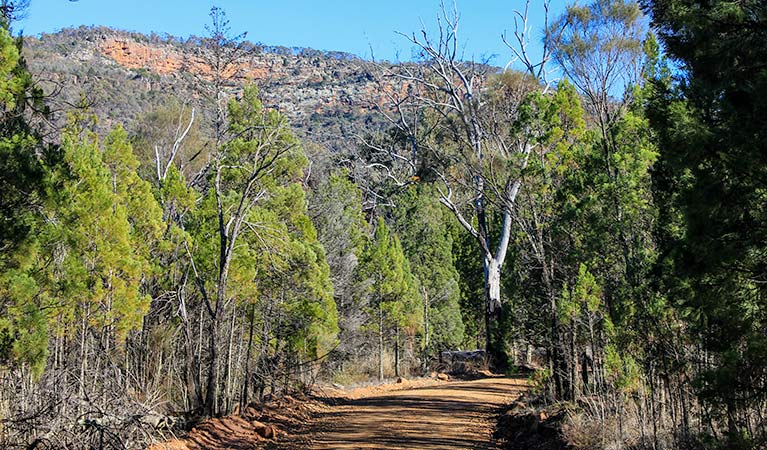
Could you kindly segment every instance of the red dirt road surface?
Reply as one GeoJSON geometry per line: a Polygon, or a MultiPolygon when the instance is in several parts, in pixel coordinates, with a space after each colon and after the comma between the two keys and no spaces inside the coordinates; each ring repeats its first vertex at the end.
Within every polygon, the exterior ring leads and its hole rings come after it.
{"type": "Polygon", "coordinates": [[[338,404],[319,413],[306,425],[304,430],[291,436],[285,436],[266,447],[274,450],[329,449],[496,449],[492,434],[497,416],[501,407],[517,398],[527,387],[525,380],[509,378],[487,378],[471,381],[451,381],[393,391],[368,392],[360,393],[359,398],[343,399],[338,404]]]}

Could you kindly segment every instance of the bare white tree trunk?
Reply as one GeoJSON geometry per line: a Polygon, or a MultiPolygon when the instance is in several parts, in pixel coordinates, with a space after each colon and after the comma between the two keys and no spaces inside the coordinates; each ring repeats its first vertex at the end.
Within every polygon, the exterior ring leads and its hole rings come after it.
{"type": "MultiPolygon", "coordinates": [[[[388,121],[407,137],[407,149],[394,149],[390,146],[379,146],[366,142],[369,147],[392,162],[389,166],[374,161],[370,166],[384,169],[388,177],[403,186],[419,179],[424,167],[420,158],[426,153],[442,163],[451,163],[448,170],[432,164],[426,168],[437,179],[441,203],[453,213],[462,227],[474,237],[479,247],[485,272],[486,320],[486,348],[491,357],[497,356],[497,343],[492,342],[492,322],[497,322],[502,309],[501,290],[501,276],[508,249],[517,196],[522,186],[522,176],[533,147],[526,136],[511,136],[505,131],[516,118],[516,106],[523,98],[512,99],[512,105],[495,105],[485,95],[491,75],[486,65],[462,60],[461,45],[458,36],[458,11],[448,12],[443,4],[437,36],[431,37],[425,30],[407,37],[421,52],[424,62],[418,65],[401,65],[395,68],[381,66],[386,80],[400,80],[402,89],[381,89],[391,108],[381,111],[388,121]],[[446,150],[427,135],[434,132],[447,134],[455,143],[458,149],[446,150]],[[500,229],[492,230],[493,225],[488,218],[488,206],[504,217],[500,229]],[[465,199],[457,199],[456,190],[462,193],[471,192],[471,217],[467,215],[465,199]],[[430,111],[436,122],[423,127],[424,111],[430,111]],[[397,167],[408,173],[397,174],[397,167]],[[498,165],[506,167],[498,174],[498,165]]],[[[547,37],[540,62],[533,63],[526,48],[530,40],[526,6],[524,13],[516,13],[521,20],[514,34],[518,43],[510,46],[515,58],[523,63],[530,79],[547,83],[545,66],[550,54],[547,37]]],[[[548,14],[548,0],[544,6],[548,14]]]]}

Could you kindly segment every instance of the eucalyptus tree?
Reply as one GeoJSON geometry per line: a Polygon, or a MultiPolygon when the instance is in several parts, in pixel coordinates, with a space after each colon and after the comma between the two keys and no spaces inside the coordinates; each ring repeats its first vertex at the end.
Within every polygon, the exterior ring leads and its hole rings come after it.
{"type": "Polygon", "coordinates": [[[386,102],[380,109],[393,126],[393,139],[366,143],[373,156],[371,166],[380,169],[399,186],[419,181],[433,182],[441,204],[451,212],[462,228],[472,236],[480,252],[484,271],[486,348],[496,362],[503,363],[499,348],[500,340],[491,337],[502,312],[501,289],[501,273],[507,257],[516,201],[523,184],[523,173],[537,143],[521,129],[511,134],[511,124],[516,120],[518,109],[528,92],[547,89],[547,63],[551,51],[547,39],[541,60],[534,63],[528,50],[530,28],[527,22],[527,11],[517,14],[516,43],[511,46],[516,56],[524,65],[526,72],[518,77],[519,85],[504,101],[492,101],[488,94],[495,70],[489,64],[463,60],[457,11],[449,13],[443,4],[442,13],[438,20],[438,32],[434,37],[425,30],[405,37],[418,49],[419,62],[383,68],[382,80],[389,84],[382,87],[386,102]],[[502,219],[497,225],[490,217],[497,213],[502,219]]]}
{"type": "Polygon", "coordinates": [[[630,0],[596,0],[589,4],[568,6],[565,12],[552,23],[549,34],[552,38],[552,58],[584,97],[584,107],[596,124],[599,139],[595,142],[602,151],[601,160],[595,160],[601,167],[600,196],[603,218],[594,224],[596,228],[602,229],[606,237],[605,244],[622,257],[622,266],[609,275],[610,293],[607,300],[613,314],[618,314],[620,299],[611,298],[621,290],[624,296],[632,296],[626,290],[640,285],[648,264],[643,258],[642,248],[651,247],[651,208],[649,184],[649,169],[654,159],[652,151],[646,153],[647,145],[636,145],[647,139],[646,132],[637,129],[637,120],[642,120],[641,113],[637,114],[637,105],[641,104],[641,90],[647,65],[645,40],[653,39],[649,32],[648,23],[637,2],[630,0]]]}
{"type": "Polygon", "coordinates": [[[552,59],[563,71],[565,75],[585,97],[586,104],[596,120],[606,145],[609,144],[609,129],[621,116],[632,99],[633,87],[642,81],[642,72],[644,68],[644,50],[642,44],[648,33],[648,24],[637,2],[632,0],[596,0],[591,3],[582,5],[575,3],[567,7],[565,12],[551,24],[548,33],[552,40],[552,59]]]}

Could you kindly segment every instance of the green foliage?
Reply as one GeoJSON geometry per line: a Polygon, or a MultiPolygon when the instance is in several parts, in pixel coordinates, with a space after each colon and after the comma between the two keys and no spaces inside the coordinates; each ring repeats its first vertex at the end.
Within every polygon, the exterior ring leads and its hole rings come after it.
{"type": "MultiPolygon", "coordinates": [[[[280,290],[287,300],[283,306],[290,323],[285,336],[293,349],[300,351],[310,358],[315,358],[331,350],[337,344],[338,320],[336,305],[333,299],[333,287],[330,277],[330,269],[326,259],[325,250],[318,240],[316,229],[307,216],[305,194],[300,184],[293,183],[276,192],[264,206],[282,222],[283,230],[281,234],[285,247],[272,258],[272,264],[285,265],[280,270],[290,275],[286,277],[268,270],[257,279],[263,280],[265,276],[277,277],[280,281],[280,290]]],[[[274,251],[274,249],[262,248],[261,251],[274,251]]],[[[270,214],[265,212],[264,217],[270,214]]]]}
{"type": "Polygon", "coordinates": [[[450,229],[452,217],[439,202],[437,194],[430,185],[420,184],[412,185],[397,197],[397,208],[393,211],[397,234],[401,237],[404,251],[417,281],[420,298],[428,302],[429,330],[429,345],[432,350],[451,349],[457,348],[464,342],[464,325],[461,317],[459,279],[453,260],[453,239],[450,229]]]}
{"type": "Polygon", "coordinates": [[[5,305],[4,312],[0,317],[0,363],[26,364],[30,367],[35,375],[39,376],[44,368],[48,352],[47,318],[43,313],[38,302],[40,287],[38,282],[31,275],[33,269],[26,264],[19,267],[6,270],[0,277],[0,296],[4,301],[5,305]]]}
{"type": "Polygon", "coordinates": [[[563,80],[557,87],[556,91],[550,95],[537,91],[533,91],[526,96],[519,109],[519,115],[514,125],[516,133],[523,133],[535,143],[553,151],[547,153],[546,158],[554,158],[563,152],[567,152],[570,144],[581,137],[585,131],[585,121],[584,112],[575,89],[567,80],[563,80]]]}
{"type": "Polygon", "coordinates": [[[605,365],[606,375],[608,379],[618,391],[627,394],[633,393],[640,389],[641,385],[641,371],[634,357],[628,354],[622,353],[613,345],[607,345],[605,349],[605,365]]]}
{"type": "Polygon", "coordinates": [[[459,306],[461,314],[461,321],[464,326],[464,341],[460,346],[470,348],[483,348],[485,304],[483,270],[480,254],[475,238],[456,225],[449,229],[453,242],[452,251],[455,270],[458,275],[459,306]]]}
{"type": "Polygon", "coordinates": [[[29,123],[29,104],[45,115],[47,109],[41,102],[41,91],[33,85],[32,79],[20,54],[21,40],[11,37],[8,23],[4,20],[0,30],[0,193],[0,302],[0,366],[29,366],[35,375],[40,375],[45,366],[47,353],[47,320],[42,310],[45,300],[42,287],[45,277],[40,270],[40,232],[45,226],[41,210],[46,198],[48,185],[42,158],[55,159],[55,151],[41,145],[39,136],[29,123]]]}
{"type": "Polygon", "coordinates": [[[16,72],[19,67],[20,56],[16,41],[10,34],[9,30],[5,25],[0,28],[0,103],[1,101],[5,111],[16,109],[16,103],[19,93],[24,91],[24,78],[17,76],[16,72]]]}
{"type": "Polygon", "coordinates": [[[3,219],[0,228],[0,245],[4,249],[0,259],[0,265],[4,256],[12,255],[15,246],[24,242],[35,225],[35,215],[32,210],[40,203],[40,199],[44,192],[44,174],[41,162],[38,157],[47,153],[27,121],[27,107],[28,103],[40,108],[44,113],[45,108],[38,105],[41,92],[33,87],[31,77],[19,55],[20,42],[11,37],[8,29],[4,25],[0,30],[0,188],[3,194],[0,200],[0,213],[3,219]]]}
{"type": "MultiPolygon", "coordinates": [[[[229,105],[230,132],[236,137],[226,145],[224,162],[235,167],[248,164],[257,166],[250,179],[239,180],[234,176],[238,173],[234,170],[226,181],[240,190],[247,189],[248,183],[257,176],[259,187],[269,193],[265,202],[251,212],[252,222],[271,232],[271,240],[265,247],[262,234],[254,231],[245,242],[256,252],[268,252],[271,256],[271,264],[284,273],[270,272],[280,282],[279,289],[281,298],[288,299],[283,305],[289,322],[284,335],[291,347],[312,359],[330,350],[336,342],[338,316],[325,251],[318,239],[316,228],[308,217],[305,193],[301,185],[292,181],[301,176],[301,169],[308,163],[297,140],[286,123],[286,119],[275,110],[265,110],[258,98],[257,89],[245,88],[242,99],[229,105]],[[260,166],[269,171],[262,176],[260,166]]],[[[257,279],[264,280],[267,270],[257,279]]],[[[275,286],[271,286],[273,296],[275,286]]]]}
{"type": "Polygon", "coordinates": [[[712,354],[713,362],[700,376],[697,394],[727,419],[729,440],[737,440],[739,423],[748,415],[745,411],[764,400],[764,376],[767,371],[767,339],[762,331],[766,327],[763,277],[765,273],[764,243],[767,219],[765,204],[767,107],[767,52],[764,44],[767,9],[761,1],[730,2],[718,0],[704,3],[684,0],[659,0],[647,4],[669,57],[681,70],[675,80],[666,73],[655,71],[654,89],[647,103],[647,110],[659,142],[660,154],[654,182],[658,198],[663,200],[660,218],[665,292],[687,322],[694,337],[712,354]]]}
{"type": "Polygon", "coordinates": [[[270,338],[287,345],[289,351],[312,359],[330,350],[336,344],[337,313],[325,250],[319,242],[316,230],[308,215],[304,189],[296,180],[301,178],[306,158],[284,118],[278,112],[264,108],[255,88],[247,87],[241,99],[231,101],[228,106],[228,133],[234,137],[226,142],[217,158],[218,172],[211,174],[210,186],[197,206],[193,208],[195,195],[186,188],[178,171],[171,171],[161,190],[162,197],[177,211],[188,211],[182,219],[189,237],[199,279],[206,291],[217,297],[224,273],[220,272],[222,245],[227,245],[231,235],[222,241],[220,233],[221,222],[230,224],[228,230],[241,226],[231,257],[225,281],[225,298],[215,298],[216,303],[234,301],[235,307],[249,312],[252,305],[258,305],[262,313],[258,320],[270,323],[269,327],[277,330],[270,338]]]}
{"type": "Polygon", "coordinates": [[[596,111],[600,120],[611,123],[613,114],[606,110],[615,108],[609,106],[609,98],[623,96],[631,86],[638,82],[641,66],[640,60],[643,56],[642,42],[648,27],[637,2],[630,0],[596,0],[588,4],[582,5],[575,3],[568,6],[565,13],[552,23],[547,31],[553,40],[553,57],[566,74],[588,98],[589,102],[605,109],[596,111]]]}
{"type": "Polygon", "coordinates": [[[531,375],[529,380],[531,384],[533,393],[539,395],[545,392],[548,386],[551,381],[552,374],[550,369],[542,369],[538,370],[535,370],[531,375]]]}
{"type": "MultiPolygon", "coordinates": [[[[111,172],[113,187],[113,192],[117,197],[117,201],[125,205],[127,217],[131,225],[131,239],[134,244],[134,249],[141,257],[144,263],[151,264],[152,249],[156,247],[165,229],[161,209],[152,192],[151,185],[138,176],[139,162],[134,154],[126,132],[122,127],[118,126],[107,136],[104,145],[103,158],[104,162],[111,172]]],[[[149,272],[149,267],[143,267],[143,272],[149,272]]]]}
{"type": "Polygon", "coordinates": [[[598,313],[602,307],[602,294],[601,289],[594,275],[590,273],[584,264],[580,264],[577,277],[572,290],[565,284],[562,290],[561,300],[558,305],[559,311],[560,321],[567,324],[573,324],[581,314],[591,314],[598,313]]]}
{"type": "Polygon", "coordinates": [[[124,339],[127,332],[140,326],[149,306],[150,299],[141,292],[141,282],[150,271],[150,255],[147,245],[158,239],[161,229],[159,207],[149,192],[149,185],[136,177],[133,167],[136,162],[123,130],[117,129],[107,140],[107,151],[102,153],[97,138],[75,118],[62,135],[63,166],[53,174],[59,187],[52,195],[55,208],[52,212],[53,221],[57,224],[53,233],[55,245],[59,246],[63,256],[58,266],[60,282],[53,293],[67,306],[55,312],[71,319],[82,316],[91,325],[101,329],[113,329],[118,343],[124,339]]]}
{"type": "Polygon", "coordinates": [[[258,89],[254,86],[246,86],[240,100],[228,103],[229,134],[234,137],[226,145],[222,165],[231,169],[224,171],[227,175],[225,182],[233,183],[228,189],[243,189],[252,179],[242,176],[243,170],[256,169],[250,173],[266,188],[274,187],[277,182],[300,176],[300,171],[307,163],[306,157],[300,149],[300,143],[287,124],[287,119],[276,110],[264,108],[259,98],[258,89]],[[260,171],[268,169],[269,173],[265,174],[260,171]]]}
{"type": "Polygon", "coordinates": [[[369,281],[372,300],[369,305],[372,311],[382,311],[385,317],[385,326],[395,326],[415,333],[422,319],[420,313],[421,297],[417,289],[416,280],[411,272],[409,263],[403,251],[398,235],[393,235],[383,219],[379,217],[375,229],[374,236],[365,252],[360,265],[360,275],[369,281]]]}

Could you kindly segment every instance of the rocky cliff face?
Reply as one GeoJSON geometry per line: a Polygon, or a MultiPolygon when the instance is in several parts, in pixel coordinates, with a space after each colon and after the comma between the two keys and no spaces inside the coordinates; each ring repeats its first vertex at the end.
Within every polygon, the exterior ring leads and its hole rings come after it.
{"type": "MultiPolygon", "coordinates": [[[[101,118],[100,126],[106,128],[120,122],[129,128],[134,119],[174,97],[183,102],[205,108],[205,92],[212,75],[211,68],[205,61],[206,51],[200,39],[192,38],[186,40],[118,31],[102,27],[92,28],[82,27],[25,39],[25,53],[31,69],[49,92],[57,92],[57,100],[65,111],[67,104],[75,104],[82,94],[93,104],[92,108],[101,118]]],[[[231,89],[236,90],[248,82],[257,84],[266,105],[278,109],[288,117],[300,136],[333,147],[345,141],[360,127],[369,128],[381,121],[374,109],[382,100],[382,89],[372,76],[370,64],[349,54],[304,49],[250,45],[246,56],[239,58],[226,75],[233,79],[231,89]]],[[[57,120],[63,120],[61,111],[57,120]]]]}

